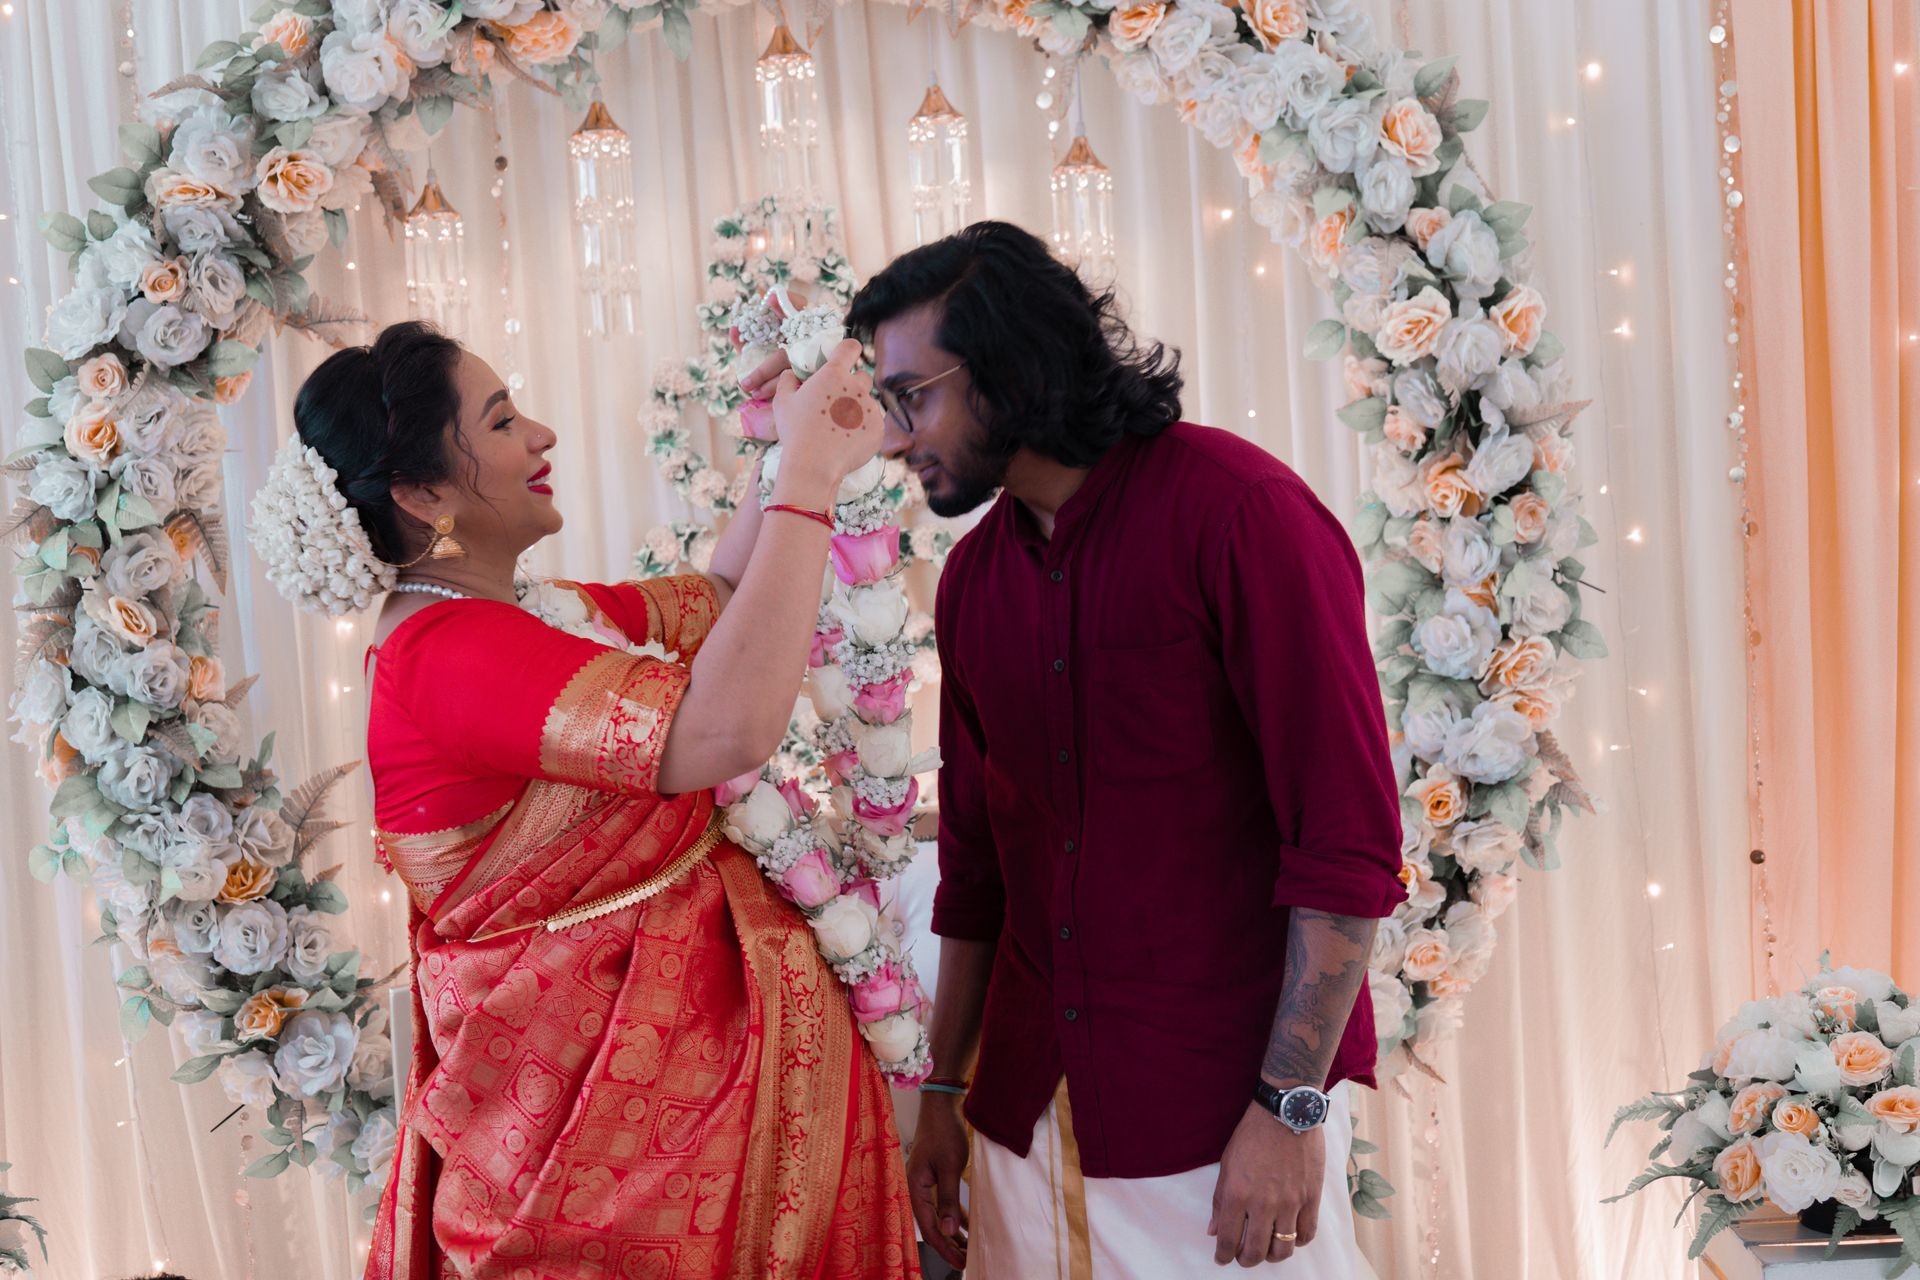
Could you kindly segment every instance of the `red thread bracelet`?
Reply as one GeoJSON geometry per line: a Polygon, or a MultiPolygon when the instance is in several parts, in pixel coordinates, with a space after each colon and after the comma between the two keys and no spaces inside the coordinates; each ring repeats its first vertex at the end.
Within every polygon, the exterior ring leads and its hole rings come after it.
{"type": "Polygon", "coordinates": [[[763,511],[767,513],[783,512],[799,515],[819,523],[831,531],[835,529],[834,521],[828,513],[788,504],[772,504],[764,507],[763,511]]]}

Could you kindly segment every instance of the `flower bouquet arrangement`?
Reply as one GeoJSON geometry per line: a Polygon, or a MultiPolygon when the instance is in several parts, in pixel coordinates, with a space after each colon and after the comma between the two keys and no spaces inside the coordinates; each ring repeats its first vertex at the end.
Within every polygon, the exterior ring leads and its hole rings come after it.
{"type": "Polygon", "coordinates": [[[1682,1091],[1650,1094],[1618,1111],[1609,1138],[1630,1120],[1655,1120],[1666,1134],[1650,1152],[1651,1165],[1615,1201],[1668,1177],[1696,1183],[1687,1205],[1704,1196],[1702,1215],[1688,1257],[1699,1257],[1713,1236],[1766,1199],[1838,1241],[1868,1224],[1882,1221],[1897,1234],[1903,1249],[1890,1277],[1920,1262],[1920,1193],[1914,1175],[1920,1164],[1920,1007],[1885,974],[1857,968],[1832,969],[1823,955],[1820,970],[1799,992],[1746,1003],[1719,1031],[1713,1048],[1682,1091]]]}

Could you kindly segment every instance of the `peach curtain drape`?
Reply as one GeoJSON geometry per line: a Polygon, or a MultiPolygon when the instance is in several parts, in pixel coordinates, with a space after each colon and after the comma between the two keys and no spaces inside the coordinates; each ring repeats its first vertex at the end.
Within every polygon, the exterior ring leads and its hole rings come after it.
{"type": "MultiPolygon", "coordinates": [[[[1749,544],[1756,840],[1765,850],[1771,910],[1779,938],[1772,978],[1788,990],[1824,947],[1839,961],[1890,969],[1908,989],[1920,982],[1920,521],[1920,42],[1920,0],[1732,0],[1744,164],[1747,360],[1754,527],[1749,544]]],[[[1756,987],[1767,983],[1756,929],[1756,987]]]]}

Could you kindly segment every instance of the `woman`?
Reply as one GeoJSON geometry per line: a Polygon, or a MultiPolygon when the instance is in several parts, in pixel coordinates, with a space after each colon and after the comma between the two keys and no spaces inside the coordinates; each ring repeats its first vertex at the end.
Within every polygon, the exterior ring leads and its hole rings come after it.
{"type": "Polygon", "coordinates": [[[889,1095],[801,915],[775,894],[750,857],[718,835],[710,787],[763,763],[783,735],[805,668],[830,530],[806,512],[826,512],[841,478],[874,454],[881,428],[851,341],[804,387],[785,374],[774,410],[786,452],[768,513],[747,502],[720,542],[709,575],[546,590],[548,623],[515,603],[514,569],[521,552],[561,527],[549,454],[556,433],[521,412],[487,364],[426,326],[407,322],[326,361],[303,385],[294,411],[299,435],[333,468],[377,555],[400,570],[370,650],[369,752],[380,846],[411,894],[415,1043],[396,1165],[382,1201],[368,1277],[892,1277],[918,1274],[889,1095]]]}

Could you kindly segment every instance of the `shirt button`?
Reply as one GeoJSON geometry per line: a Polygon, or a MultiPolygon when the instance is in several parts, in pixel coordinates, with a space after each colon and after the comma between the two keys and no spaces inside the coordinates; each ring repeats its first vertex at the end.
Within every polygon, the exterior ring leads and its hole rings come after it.
{"type": "Polygon", "coordinates": [[[1064,1010],[1064,1019],[1070,1022],[1076,1021],[1078,1016],[1078,1011],[1070,1007],[1064,1010]]]}
{"type": "Polygon", "coordinates": [[[1050,577],[1052,582],[1057,583],[1062,582],[1064,578],[1064,572],[1057,569],[1051,572],[1050,577]]]}
{"type": "Polygon", "coordinates": [[[1070,854],[1076,851],[1076,842],[1070,839],[1065,842],[1064,848],[1066,852],[1070,854]]]}
{"type": "Polygon", "coordinates": [[[1059,935],[1062,940],[1070,940],[1072,936],[1071,928],[1067,926],[1062,926],[1059,931],[1059,935]]]}
{"type": "Polygon", "coordinates": [[[1057,762],[1065,764],[1069,758],[1069,752],[1063,748],[1057,754],[1057,762]]]}
{"type": "Polygon", "coordinates": [[[1052,665],[1053,670],[1057,673],[1065,671],[1066,664],[1064,659],[1055,659],[1052,665]]]}

